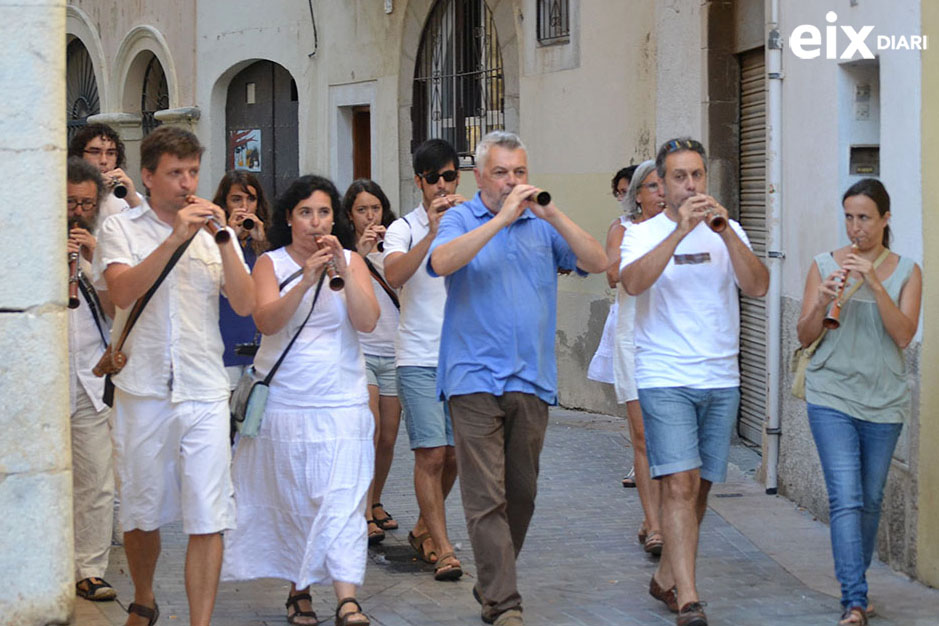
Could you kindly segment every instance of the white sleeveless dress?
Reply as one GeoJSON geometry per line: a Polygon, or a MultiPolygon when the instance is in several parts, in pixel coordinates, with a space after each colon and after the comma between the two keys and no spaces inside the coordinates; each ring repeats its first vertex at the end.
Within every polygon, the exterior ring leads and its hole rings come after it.
{"type": "MultiPolygon", "coordinates": [[[[614,384],[618,404],[621,404],[638,399],[638,395],[635,380],[635,348],[633,339],[635,311],[635,299],[627,294],[621,282],[617,282],[616,298],[609,311],[598,348],[589,365],[587,379],[614,384]]],[[[633,224],[626,216],[620,216],[620,222],[625,231],[633,224]]]]}
{"type": "MultiPolygon", "coordinates": [[[[349,320],[344,292],[333,292],[324,284],[312,315],[272,380],[269,399],[258,436],[239,439],[231,468],[237,509],[237,529],[226,534],[222,579],[239,580],[267,577],[292,581],[301,589],[310,584],[339,581],[363,584],[367,555],[366,499],[374,468],[374,420],[369,409],[364,360],[356,331],[349,320]]],[[[310,310],[316,287],[311,287],[282,331],[263,337],[254,363],[259,373],[266,373],[281,354],[310,310]]],[[[283,248],[268,252],[279,283],[300,268],[283,248]]],[[[282,295],[297,285],[293,281],[282,289],[282,295]]]]}

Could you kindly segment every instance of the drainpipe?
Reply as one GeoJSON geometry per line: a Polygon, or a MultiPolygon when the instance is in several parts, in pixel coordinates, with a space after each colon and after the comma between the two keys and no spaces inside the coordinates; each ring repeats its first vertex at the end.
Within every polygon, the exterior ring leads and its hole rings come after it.
{"type": "Polygon", "coordinates": [[[766,50],[766,60],[768,91],[767,95],[766,218],[768,230],[767,235],[767,258],[770,280],[767,302],[768,317],[767,356],[768,387],[767,406],[768,417],[765,430],[767,442],[765,465],[765,481],[766,493],[772,495],[777,494],[779,447],[781,433],[782,339],[782,265],[784,258],[781,235],[782,207],[781,185],[782,175],[782,159],[781,155],[782,139],[781,127],[782,81],[782,39],[779,29],[779,0],[766,0],[765,6],[768,17],[766,28],[767,41],[766,50]]]}

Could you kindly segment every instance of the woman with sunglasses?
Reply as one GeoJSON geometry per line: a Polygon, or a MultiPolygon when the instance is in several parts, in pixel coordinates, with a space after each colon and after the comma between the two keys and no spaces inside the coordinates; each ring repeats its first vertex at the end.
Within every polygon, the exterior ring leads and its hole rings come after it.
{"type": "Polygon", "coordinates": [[[821,462],[829,498],[831,539],[836,576],[841,584],[842,625],[865,625],[874,609],[869,601],[866,577],[875,546],[884,488],[893,453],[903,422],[909,418],[911,396],[902,352],[916,334],[921,303],[922,277],[920,267],[909,258],[890,251],[890,198],[882,183],[870,178],[861,180],[847,190],[842,199],[847,237],[853,244],[816,256],[807,276],[797,333],[803,347],[815,342],[824,332],[824,318],[834,300],[852,294],[841,306],[838,327],[825,332],[806,369],[805,392],[809,422],[821,462]]]}

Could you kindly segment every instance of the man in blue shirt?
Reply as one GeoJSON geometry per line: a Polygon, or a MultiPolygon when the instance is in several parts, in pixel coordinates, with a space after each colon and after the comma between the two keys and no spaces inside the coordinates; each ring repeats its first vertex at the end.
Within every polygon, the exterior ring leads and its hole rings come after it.
{"type": "Polygon", "coordinates": [[[428,262],[429,274],[446,276],[447,293],[436,387],[450,407],[464,510],[478,569],[475,593],[482,605],[482,620],[500,626],[522,625],[521,600],[516,583],[515,560],[521,549],[534,508],[540,455],[550,406],[557,403],[557,371],[554,351],[558,269],[576,270],[580,273],[605,271],[608,261],[602,246],[551,203],[541,207],[532,200],[541,190],[528,184],[527,151],[517,135],[496,130],[483,138],[477,146],[475,175],[479,191],[472,200],[449,210],[441,220],[428,262]]]}

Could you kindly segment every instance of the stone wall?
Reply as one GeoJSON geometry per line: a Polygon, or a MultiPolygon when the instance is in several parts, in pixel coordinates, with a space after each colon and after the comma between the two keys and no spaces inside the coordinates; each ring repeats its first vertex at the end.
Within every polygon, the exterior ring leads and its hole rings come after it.
{"type": "Polygon", "coordinates": [[[5,625],[66,624],[73,602],[72,486],[68,403],[66,301],[65,123],[62,114],[65,107],[65,2],[30,0],[0,0],[0,36],[7,51],[0,59],[0,156],[17,171],[0,189],[0,247],[6,254],[0,269],[0,390],[0,519],[0,571],[7,573],[0,599],[0,619],[5,625]]]}

